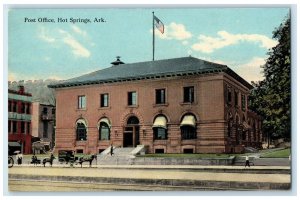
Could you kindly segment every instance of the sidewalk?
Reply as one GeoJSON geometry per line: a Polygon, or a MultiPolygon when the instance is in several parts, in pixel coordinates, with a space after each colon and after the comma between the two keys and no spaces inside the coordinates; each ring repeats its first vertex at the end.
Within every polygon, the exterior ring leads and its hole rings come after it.
{"type": "MultiPolygon", "coordinates": [[[[259,169],[268,170],[266,169],[275,170],[290,170],[290,166],[256,166],[246,167],[245,169],[244,165],[240,166],[236,165],[95,165],[95,163],[94,162],[91,168],[113,169],[208,169],[206,170],[213,169],[232,169],[243,170],[248,169],[255,170],[259,169]]],[[[52,168],[81,168],[79,164],[75,165],[75,163],[73,167],[70,167],[70,164],[54,164],[53,163],[52,168]]],[[[13,168],[18,167],[30,167],[37,168],[41,167],[44,168],[42,164],[37,165],[35,166],[32,164],[24,164],[20,165],[14,165],[13,168]]],[[[88,163],[82,164],[82,168],[90,168],[88,163]]],[[[45,168],[51,168],[49,164],[47,163],[45,168]]]]}

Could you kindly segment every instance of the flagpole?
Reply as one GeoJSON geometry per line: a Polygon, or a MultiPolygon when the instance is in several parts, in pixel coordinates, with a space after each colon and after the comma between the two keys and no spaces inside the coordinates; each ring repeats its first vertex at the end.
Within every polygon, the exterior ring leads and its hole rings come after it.
{"type": "Polygon", "coordinates": [[[155,35],[154,30],[155,32],[154,25],[154,12],[152,12],[153,14],[153,60],[154,62],[154,57],[155,43],[155,35]]]}

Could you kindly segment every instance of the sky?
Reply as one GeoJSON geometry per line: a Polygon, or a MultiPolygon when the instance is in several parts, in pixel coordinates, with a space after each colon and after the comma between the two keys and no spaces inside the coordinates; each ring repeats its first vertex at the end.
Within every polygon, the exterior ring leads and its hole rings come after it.
{"type": "Polygon", "coordinates": [[[289,8],[265,8],[192,8],[160,9],[156,8],[116,9],[104,8],[100,9],[10,9],[8,13],[8,81],[47,79],[59,79],[63,80],[75,77],[111,66],[111,62],[115,61],[117,56],[121,56],[121,60],[126,63],[152,61],[152,11],[156,12],[155,16],[163,22],[165,30],[163,34],[156,28],[155,35],[155,60],[166,59],[190,56],[221,64],[225,64],[249,82],[263,79],[260,66],[264,64],[268,50],[276,45],[277,41],[272,38],[272,33],[284,20],[289,12],[289,8]],[[86,23],[86,18],[91,21],[86,23]],[[63,21],[58,19],[68,19],[63,21]]]}

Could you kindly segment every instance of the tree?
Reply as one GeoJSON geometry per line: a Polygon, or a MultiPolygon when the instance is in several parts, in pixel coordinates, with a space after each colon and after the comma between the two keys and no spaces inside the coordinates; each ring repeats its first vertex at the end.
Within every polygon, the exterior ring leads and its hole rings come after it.
{"type": "Polygon", "coordinates": [[[260,114],[263,118],[263,132],[272,138],[283,138],[290,139],[291,135],[291,67],[290,22],[290,17],[288,16],[285,20],[273,33],[273,38],[278,40],[278,44],[268,51],[269,56],[264,66],[262,66],[265,80],[255,83],[251,83],[254,87],[249,98],[250,98],[250,109],[260,114]]]}

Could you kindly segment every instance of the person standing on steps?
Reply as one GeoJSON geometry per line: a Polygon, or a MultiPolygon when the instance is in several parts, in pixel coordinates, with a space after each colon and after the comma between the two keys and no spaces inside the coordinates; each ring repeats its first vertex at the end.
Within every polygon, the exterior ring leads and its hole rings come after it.
{"type": "Polygon", "coordinates": [[[250,167],[250,163],[249,158],[247,155],[245,158],[245,168],[246,166],[250,167]]]}
{"type": "Polygon", "coordinates": [[[113,145],[111,143],[110,152],[111,157],[114,153],[113,152],[113,145]]]}

